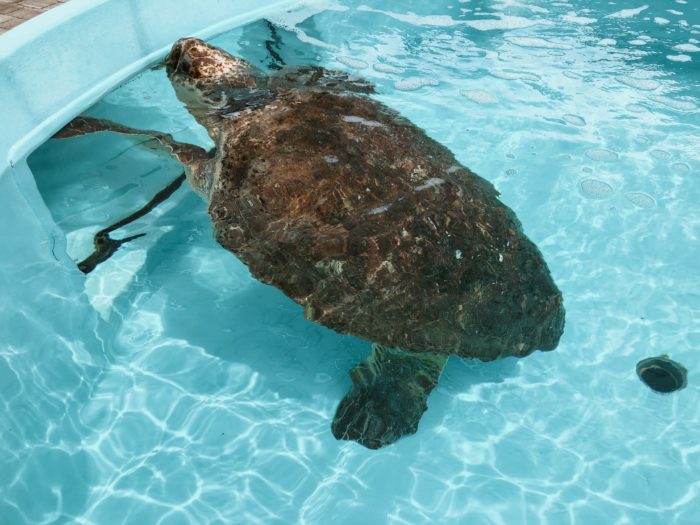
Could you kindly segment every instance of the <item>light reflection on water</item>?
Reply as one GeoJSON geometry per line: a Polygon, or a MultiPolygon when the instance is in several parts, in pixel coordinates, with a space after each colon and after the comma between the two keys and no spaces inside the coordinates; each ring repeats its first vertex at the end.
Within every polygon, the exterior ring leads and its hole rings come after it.
{"type": "MultiPolygon", "coordinates": [[[[252,280],[244,266],[214,243],[203,203],[184,187],[157,212],[124,229],[124,236],[146,231],[94,274],[85,290],[110,327],[70,326],[72,339],[53,334],[46,320],[16,311],[17,325],[31,328],[10,335],[0,353],[1,398],[7,406],[0,473],[0,523],[263,523],[374,523],[565,524],[618,523],[690,525],[700,512],[700,416],[698,412],[698,272],[700,141],[697,92],[700,16],[697,5],[670,2],[645,8],[630,1],[551,3],[485,2],[309,2],[305,8],[273,17],[283,41],[279,53],[290,63],[315,63],[353,71],[377,83],[381,98],[453,150],[463,163],[495,184],[544,255],[565,298],[568,328],[557,351],[487,364],[450,360],[416,435],[376,452],[332,438],[329,425],[336,405],[350,384],[346,372],[369,351],[368,344],[308,323],[299,308],[277,291],[252,280]],[[667,353],[689,368],[689,387],[673,395],[657,396],[638,381],[633,368],[641,358],[667,353]],[[96,355],[81,343],[80,332],[99,334],[105,353],[96,355]],[[29,359],[38,345],[50,351],[40,359],[29,359]]],[[[102,135],[46,144],[29,160],[44,198],[69,239],[69,254],[79,261],[94,228],[129,213],[179,173],[179,167],[122,137],[102,135]]],[[[148,71],[104,98],[90,113],[136,127],[174,132],[177,139],[206,145],[206,137],[178,103],[162,71],[148,71]]],[[[257,23],[217,37],[212,42],[252,60],[267,63],[268,26],[257,23]]],[[[47,296],[47,317],[72,298],[47,296]]]]}

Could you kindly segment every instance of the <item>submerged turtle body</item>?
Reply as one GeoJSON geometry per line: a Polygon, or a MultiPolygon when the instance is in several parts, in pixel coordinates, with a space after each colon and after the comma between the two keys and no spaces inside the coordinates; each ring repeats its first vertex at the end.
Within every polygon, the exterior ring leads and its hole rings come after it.
{"type": "Polygon", "coordinates": [[[375,343],[370,356],[350,372],[353,386],[340,403],[332,427],[334,435],[375,449],[416,431],[429,394],[438,381],[448,355],[489,360],[504,356],[524,356],[536,349],[551,350],[557,346],[565,322],[562,298],[537,247],[524,234],[514,212],[499,201],[495,187],[458,163],[451,152],[394,111],[366,95],[373,92],[371,84],[347,74],[311,66],[287,67],[268,76],[247,62],[194,38],[177,41],[166,59],[167,73],[179,98],[217,144],[213,152],[178,142],[165,133],[137,130],[90,118],[77,119],[57,135],[65,138],[100,130],[150,136],[159,147],[183,162],[189,183],[207,202],[218,242],[246,263],[255,277],[277,287],[303,307],[307,318],[339,332],[354,335],[375,343]]]}
{"type": "Polygon", "coordinates": [[[458,163],[450,151],[393,111],[368,97],[299,89],[286,92],[264,106],[245,111],[231,119],[228,129],[221,134],[217,145],[218,168],[212,184],[210,210],[219,243],[239,256],[257,279],[276,286],[305,308],[306,317],[337,331],[355,335],[389,347],[458,355],[488,360],[507,355],[524,356],[536,349],[553,349],[557,344],[565,320],[561,297],[536,246],[524,236],[515,214],[498,200],[493,186],[458,163]]]}

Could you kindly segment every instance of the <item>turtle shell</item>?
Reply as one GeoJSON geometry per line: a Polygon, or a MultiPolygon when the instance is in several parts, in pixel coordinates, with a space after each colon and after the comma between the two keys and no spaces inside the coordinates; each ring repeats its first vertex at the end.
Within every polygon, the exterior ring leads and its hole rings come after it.
{"type": "Polygon", "coordinates": [[[525,236],[513,211],[499,201],[495,187],[457,162],[451,152],[394,111],[367,96],[291,89],[266,105],[241,112],[226,122],[219,137],[210,208],[218,242],[246,263],[255,277],[278,288],[302,306],[309,319],[342,333],[351,334],[385,346],[458,355],[488,360],[507,355],[524,356],[536,349],[549,350],[557,346],[565,322],[561,296],[537,247],[525,236]]]}

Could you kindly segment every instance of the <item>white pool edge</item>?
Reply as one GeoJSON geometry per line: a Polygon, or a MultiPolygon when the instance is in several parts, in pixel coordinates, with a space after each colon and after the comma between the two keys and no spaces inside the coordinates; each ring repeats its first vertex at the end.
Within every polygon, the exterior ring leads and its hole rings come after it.
{"type": "MultiPolygon", "coordinates": [[[[277,12],[300,2],[295,0],[121,0],[73,0],[45,13],[0,36],[0,289],[4,292],[0,307],[0,345],[5,344],[8,334],[35,330],[17,319],[43,319],[43,332],[56,337],[67,337],[66,327],[75,321],[88,326],[97,323],[83,292],[84,276],[67,256],[65,235],[51,215],[40,193],[26,159],[39,146],[76,115],[88,108],[106,93],[165,54],[172,42],[184,36],[192,35],[207,38],[263,16],[268,12],[277,12]],[[61,312],[51,306],[58,297],[62,302],[61,312]],[[49,319],[45,314],[47,309],[53,309],[49,319]]],[[[85,333],[80,344],[99,353],[103,343],[101,337],[85,333]]],[[[40,351],[54,352],[57,348],[47,347],[40,351]]]]}
{"type": "Polygon", "coordinates": [[[264,16],[266,12],[280,10],[299,2],[295,0],[197,0],[87,0],[72,0],[35,18],[0,36],[0,121],[11,125],[0,126],[0,178],[8,167],[21,162],[37,147],[75,116],[93,104],[107,92],[164,55],[173,41],[184,36],[208,37],[264,16]]]}

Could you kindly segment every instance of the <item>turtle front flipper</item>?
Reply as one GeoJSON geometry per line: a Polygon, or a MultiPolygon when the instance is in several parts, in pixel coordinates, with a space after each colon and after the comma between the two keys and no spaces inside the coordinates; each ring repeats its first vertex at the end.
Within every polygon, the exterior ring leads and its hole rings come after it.
{"type": "Polygon", "coordinates": [[[446,355],[389,348],[375,344],[370,355],[350,372],[353,385],[338,407],[332,426],[332,432],[337,439],[353,440],[370,449],[376,449],[394,442],[404,435],[415,433],[422,415],[427,408],[427,400],[428,396],[437,383],[448,356],[446,355]]]}
{"type": "Polygon", "coordinates": [[[110,132],[124,135],[145,136],[151,139],[142,143],[142,145],[160,151],[177,159],[184,167],[187,180],[192,188],[203,198],[208,201],[211,184],[211,162],[212,158],[205,149],[195,145],[176,141],[170,134],[158,131],[137,129],[104,119],[99,119],[87,116],[79,116],[74,119],[51,138],[58,139],[65,139],[100,132],[110,132]]]}
{"type": "Polygon", "coordinates": [[[124,135],[145,136],[153,140],[158,147],[174,157],[186,167],[190,167],[208,159],[208,153],[202,148],[192,144],[178,142],[170,134],[152,130],[142,130],[125,126],[109,120],[95,118],[87,116],[79,116],[74,119],[51,138],[58,139],[65,139],[100,132],[110,132],[124,135]]]}

